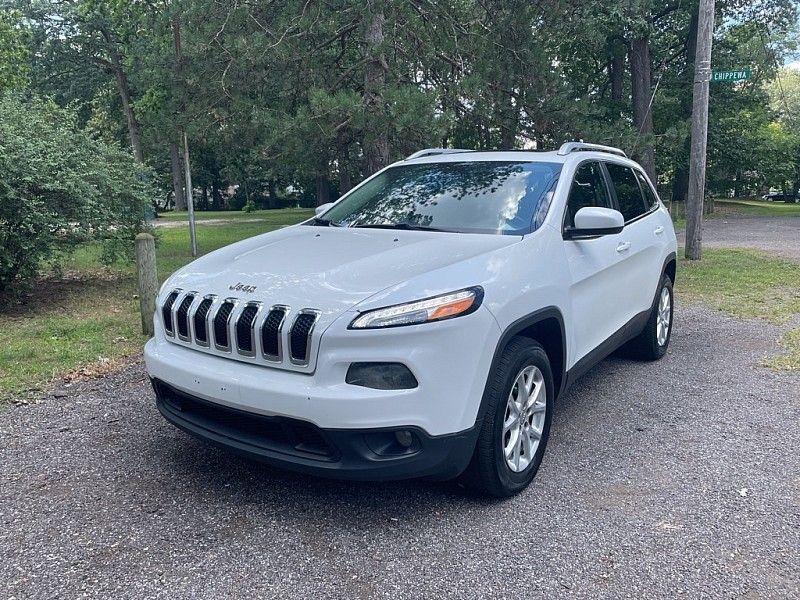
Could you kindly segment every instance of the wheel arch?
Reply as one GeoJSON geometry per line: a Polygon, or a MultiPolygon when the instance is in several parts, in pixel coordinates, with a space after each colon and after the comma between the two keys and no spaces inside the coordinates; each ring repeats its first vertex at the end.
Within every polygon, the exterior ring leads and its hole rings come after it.
{"type": "Polygon", "coordinates": [[[662,275],[668,276],[674,285],[676,279],[676,270],[677,266],[676,253],[672,251],[667,257],[664,262],[662,270],[662,275]]]}
{"type": "Polygon", "coordinates": [[[504,330],[495,348],[477,419],[482,419],[486,409],[489,384],[489,378],[496,368],[498,362],[509,342],[518,337],[524,337],[535,340],[543,346],[550,362],[553,375],[556,398],[561,392],[566,382],[566,361],[567,351],[566,336],[563,315],[555,305],[538,310],[515,321],[504,330]]]}

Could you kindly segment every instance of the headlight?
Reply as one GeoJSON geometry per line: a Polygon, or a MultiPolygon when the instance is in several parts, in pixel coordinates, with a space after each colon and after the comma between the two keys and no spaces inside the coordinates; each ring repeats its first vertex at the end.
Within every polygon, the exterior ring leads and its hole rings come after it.
{"type": "Polygon", "coordinates": [[[356,317],[350,324],[349,329],[368,329],[403,326],[443,320],[472,313],[479,307],[483,298],[483,289],[477,286],[417,301],[386,307],[365,312],[356,317]]]}

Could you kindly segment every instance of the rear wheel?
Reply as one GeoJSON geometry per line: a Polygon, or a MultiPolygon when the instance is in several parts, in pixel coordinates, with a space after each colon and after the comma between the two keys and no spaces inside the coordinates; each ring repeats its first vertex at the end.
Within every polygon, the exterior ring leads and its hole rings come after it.
{"type": "Polygon", "coordinates": [[[548,441],[554,396],[553,378],[547,354],[540,344],[527,338],[516,338],[508,344],[490,377],[486,410],[481,423],[481,430],[472,460],[463,478],[467,485],[485,494],[500,497],[511,496],[523,490],[533,479],[540,465],[548,441]]]}
{"type": "Polygon", "coordinates": [[[671,280],[668,276],[664,275],[661,280],[656,300],[646,326],[638,336],[629,342],[626,348],[627,354],[632,358],[642,360],[658,360],[666,354],[672,331],[673,309],[673,285],[671,280]]]}

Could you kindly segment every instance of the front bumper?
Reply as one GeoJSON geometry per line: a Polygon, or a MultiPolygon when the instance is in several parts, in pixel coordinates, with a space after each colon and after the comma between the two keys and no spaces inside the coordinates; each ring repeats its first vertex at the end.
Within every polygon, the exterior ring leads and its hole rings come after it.
{"type": "Polygon", "coordinates": [[[152,379],[158,408],[168,421],[190,434],[248,457],[285,469],[335,478],[365,480],[391,480],[424,477],[443,479],[455,477],[467,467],[473,452],[478,432],[477,426],[455,434],[431,436],[421,429],[413,426],[375,429],[323,429],[309,422],[286,417],[261,415],[226,407],[182,392],[157,379],[152,379]],[[398,443],[394,433],[398,431],[409,432],[413,441],[407,447],[398,443]]]}

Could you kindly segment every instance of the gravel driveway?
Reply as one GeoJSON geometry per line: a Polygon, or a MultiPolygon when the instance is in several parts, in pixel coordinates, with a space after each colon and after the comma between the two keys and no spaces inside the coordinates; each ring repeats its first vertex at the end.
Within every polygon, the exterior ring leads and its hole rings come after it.
{"type": "MultiPolygon", "coordinates": [[[[716,215],[712,218],[704,219],[703,226],[703,245],[709,247],[725,247],[752,248],[764,251],[790,259],[800,261],[800,217],[785,216],[781,217],[767,217],[744,215],[731,213],[726,215],[716,215]]],[[[685,230],[678,233],[678,244],[683,245],[685,241],[685,230]]]]}
{"type": "Polygon", "coordinates": [[[276,471],[211,448],[172,428],[159,417],[142,367],[138,363],[112,376],[72,386],[67,397],[51,397],[34,406],[9,409],[0,414],[0,597],[238,598],[243,597],[578,597],[636,598],[674,595],[757,598],[800,598],[800,406],[800,377],[753,366],[761,357],[774,351],[778,331],[763,323],[732,320],[705,308],[678,306],[671,351],[663,361],[649,365],[611,358],[590,372],[557,406],[550,445],[537,480],[524,494],[503,502],[470,497],[454,485],[417,482],[358,484],[322,480],[276,471]]]}

